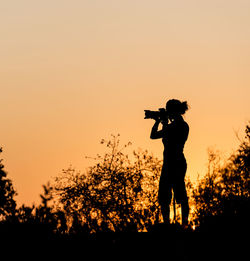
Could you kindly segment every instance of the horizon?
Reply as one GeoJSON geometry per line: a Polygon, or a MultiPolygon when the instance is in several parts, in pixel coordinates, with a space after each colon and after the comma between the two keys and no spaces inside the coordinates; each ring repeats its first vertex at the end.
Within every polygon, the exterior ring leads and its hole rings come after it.
{"type": "Polygon", "coordinates": [[[250,2],[243,0],[236,1],[214,0],[202,3],[196,0],[175,2],[161,1],[154,2],[141,0],[120,2],[110,0],[104,1],[45,1],[38,3],[28,0],[22,2],[16,0],[1,4],[1,60],[0,67],[2,74],[0,82],[2,106],[0,113],[2,124],[0,132],[3,164],[18,194],[17,204],[30,204],[40,202],[39,195],[42,191],[42,186],[71,165],[82,172],[93,163],[84,156],[93,156],[105,152],[100,143],[101,139],[109,139],[110,134],[121,134],[121,144],[132,142],[134,149],[141,148],[153,153],[157,158],[162,158],[163,147],[161,141],[149,140],[150,133],[153,121],[144,119],[144,109],[156,110],[165,106],[166,101],[173,98],[188,102],[190,109],[185,113],[185,118],[190,128],[190,134],[184,149],[188,164],[187,176],[193,180],[206,172],[207,156],[207,148],[221,151],[223,157],[227,158],[239,145],[235,132],[241,137],[249,118],[250,104],[250,78],[249,74],[250,48],[250,2]]]}

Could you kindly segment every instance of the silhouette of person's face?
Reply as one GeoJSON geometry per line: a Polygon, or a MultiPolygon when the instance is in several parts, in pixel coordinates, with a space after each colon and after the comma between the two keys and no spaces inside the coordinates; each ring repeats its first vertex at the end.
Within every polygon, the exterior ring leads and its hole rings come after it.
{"type": "Polygon", "coordinates": [[[175,118],[175,114],[177,113],[173,112],[174,111],[169,108],[168,107],[167,105],[166,108],[167,114],[169,119],[172,120],[175,118]]]}
{"type": "Polygon", "coordinates": [[[168,116],[170,120],[171,121],[175,120],[181,115],[178,113],[170,110],[169,112],[168,110],[168,116]]]}
{"type": "Polygon", "coordinates": [[[169,119],[172,120],[175,118],[175,114],[172,112],[168,112],[169,119]]]}

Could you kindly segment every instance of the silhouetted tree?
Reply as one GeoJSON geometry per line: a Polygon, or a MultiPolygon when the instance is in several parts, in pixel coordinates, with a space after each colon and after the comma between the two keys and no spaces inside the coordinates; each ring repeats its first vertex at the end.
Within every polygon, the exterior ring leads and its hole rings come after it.
{"type": "Polygon", "coordinates": [[[195,217],[196,223],[202,227],[227,230],[234,229],[249,229],[249,221],[250,215],[249,211],[250,195],[250,175],[249,177],[250,169],[250,126],[247,124],[245,133],[246,133],[245,139],[241,143],[239,148],[228,160],[225,164],[221,166],[218,154],[211,152],[209,154],[209,160],[208,171],[204,178],[200,180],[197,187],[193,191],[193,197],[196,209],[195,210],[195,217]]]}
{"type": "MultiPolygon", "coordinates": [[[[39,238],[39,237],[43,236],[47,237],[52,237],[58,234],[64,234],[67,230],[66,218],[64,213],[55,209],[53,205],[50,201],[54,200],[52,193],[52,188],[48,182],[47,185],[43,185],[43,194],[40,195],[42,202],[37,206],[33,205],[30,207],[23,204],[22,206],[17,209],[16,220],[20,227],[25,226],[26,236],[33,235],[35,232],[35,236],[39,238]]],[[[20,233],[23,233],[22,229],[20,233]]]]}
{"type": "Polygon", "coordinates": [[[113,136],[110,141],[101,140],[101,143],[106,145],[109,151],[103,157],[98,155],[96,164],[88,169],[87,173],[81,173],[71,168],[63,171],[63,175],[57,178],[55,184],[55,190],[56,194],[59,199],[59,205],[65,212],[71,225],[71,229],[75,230],[75,227],[80,225],[85,230],[92,232],[103,231],[131,231],[143,230],[152,225],[152,222],[159,222],[159,208],[157,200],[159,178],[161,167],[161,162],[146,151],[133,151],[133,160],[130,160],[128,156],[122,151],[131,144],[129,143],[121,148],[119,147],[119,136],[113,136]]]}
{"type": "MultiPolygon", "coordinates": [[[[13,219],[15,218],[16,206],[16,202],[13,197],[17,195],[16,191],[15,191],[11,180],[7,178],[7,174],[2,163],[2,159],[0,159],[0,221],[4,221],[8,220],[13,219]]],[[[0,146],[0,153],[2,153],[2,149],[0,146]]]]}

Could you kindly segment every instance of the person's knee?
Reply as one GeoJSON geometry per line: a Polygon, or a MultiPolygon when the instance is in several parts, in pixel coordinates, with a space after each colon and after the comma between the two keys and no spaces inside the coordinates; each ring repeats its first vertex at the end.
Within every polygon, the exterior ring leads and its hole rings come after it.
{"type": "Polygon", "coordinates": [[[189,207],[189,205],[188,198],[187,197],[182,199],[179,201],[179,205],[180,204],[185,207],[189,207]]]}
{"type": "Polygon", "coordinates": [[[181,201],[180,205],[181,204],[182,213],[185,215],[188,215],[189,213],[189,206],[188,199],[184,199],[186,200],[181,201]]]}
{"type": "Polygon", "coordinates": [[[160,206],[169,206],[171,202],[171,194],[170,196],[166,196],[165,194],[165,196],[161,195],[158,196],[158,201],[160,206]]]}

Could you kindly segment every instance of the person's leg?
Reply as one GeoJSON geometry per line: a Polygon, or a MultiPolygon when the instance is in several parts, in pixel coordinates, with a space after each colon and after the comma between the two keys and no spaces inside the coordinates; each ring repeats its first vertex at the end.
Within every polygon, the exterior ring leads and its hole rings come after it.
{"type": "Polygon", "coordinates": [[[174,191],[176,199],[176,202],[179,204],[181,204],[182,224],[183,225],[187,225],[188,223],[189,211],[189,207],[187,194],[185,186],[185,184],[184,180],[177,180],[174,186],[174,191]]]}
{"type": "Polygon", "coordinates": [[[181,204],[182,220],[182,225],[188,225],[189,209],[188,199],[184,199],[186,200],[183,200],[181,204]]]}
{"type": "Polygon", "coordinates": [[[171,201],[172,195],[171,188],[171,184],[170,184],[168,179],[167,176],[163,175],[162,175],[160,179],[158,197],[159,205],[160,205],[164,223],[170,223],[170,209],[169,205],[171,201]]]}
{"type": "Polygon", "coordinates": [[[181,204],[182,220],[182,225],[188,225],[189,209],[188,199],[187,194],[185,183],[185,176],[187,168],[187,166],[185,158],[180,158],[180,162],[177,164],[176,165],[176,172],[173,189],[175,194],[176,200],[177,203],[181,204]]]}
{"type": "Polygon", "coordinates": [[[165,224],[169,224],[170,222],[170,209],[169,205],[165,204],[161,204],[161,210],[163,218],[163,220],[165,224]]]}

